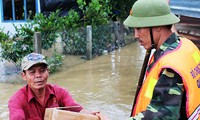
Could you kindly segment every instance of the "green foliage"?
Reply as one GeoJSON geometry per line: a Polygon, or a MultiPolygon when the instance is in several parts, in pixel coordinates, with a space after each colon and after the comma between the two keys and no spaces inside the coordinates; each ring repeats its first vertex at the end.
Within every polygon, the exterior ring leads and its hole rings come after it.
{"type": "Polygon", "coordinates": [[[107,0],[93,0],[89,3],[90,4],[86,6],[86,2],[85,4],[84,0],[77,0],[78,3],[84,14],[84,18],[83,19],[84,23],[84,27],[86,27],[88,25],[93,25],[91,26],[96,27],[100,25],[108,23],[108,22],[110,18],[109,14],[111,13],[111,6],[109,6],[109,1],[107,0]]]}
{"type": "MultiPolygon", "coordinates": [[[[57,34],[56,35],[57,32],[60,28],[60,24],[58,20],[60,19],[58,16],[58,12],[53,13],[47,17],[42,14],[39,14],[35,15],[34,20],[30,21],[26,21],[28,22],[23,25],[19,25],[21,26],[19,28],[13,24],[14,27],[16,31],[16,34],[11,38],[9,38],[9,35],[4,33],[1,31],[0,41],[2,50],[1,53],[1,58],[6,59],[6,60],[15,62],[18,66],[20,63],[22,58],[26,55],[34,51],[33,40],[34,32],[40,32],[42,35],[42,48],[46,50],[47,50],[52,47],[52,45],[56,42],[57,34]]],[[[59,55],[56,55],[55,58],[51,58],[50,62],[51,60],[50,66],[54,59],[57,63],[60,63],[59,55]]],[[[54,64],[54,66],[54,67],[51,67],[53,72],[58,68],[56,67],[55,66],[59,64],[54,64]]]]}
{"type": "MultiPolygon", "coordinates": [[[[99,54],[101,50],[104,50],[109,43],[111,39],[110,38],[110,34],[108,34],[110,29],[97,29],[102,27],[102,25],[106,25],[110,19],[109,15],[111,12],[110,0],[92,0],[90,4],[87,7],[84,0],[79,0],[77,1],[85,17],[81,18],[77,12],[73,10],[69,11],[67,16],[61,17],[59,15],[59,10],[53,12],[48,16],[46,16],[41,13],[34,15],[33,20],[29,20],[23,25],[18,28],[14,25],[16,30],[16,34],[11,38],[9,38],[9,35],[4,33],[0,30],[0,41],[2,50],[1,53],[1,57],[6,60],[13,61],[18,64],[19,64],[23,56],[29,53],[33,52],[33,40],[34,32],[40,32],[42,36],[42,49],[49,50],[55,42],[59,34],[60,34],[65,45],[65,49],[66,53],[75,54],[86,54],[86,31],[85,29],[87,25],[92,25],[93,31],[93,54],[99,54]]],[[[61,66],[62,62],[61,56],[56,54],[53,58],[50,58],[49,63],[54,65],[50,68],[56,68],[51,72],[53,72],[57,69],[55,65],[61,66]]]]}
{"type": "MultiPolygon", "coordinates": [[[[33,32],[28,24],[25,24],[23,27],[22,24],[20,29],[19,29],[15,26],[14,26],[16,30],[16,34],[12,37],[14,38],[9,38],[9,37],[8,33],[5,38],[5,35],[4,37],[2,36],[0,37],[1,41],[0,40],[2,50],[1,53],[1,58],[5,59],[9,61],[12,61],[18,64],[20,63],[22,56],[24,56],[28,53],[32,52],[33,50],[33,46],[29,46],[33,44],[33,40],[32,40],[34,32],[33,34],[33,32]]],[[[0,33],[3,34],[3,32],[0,33]]]]}
{"type": "Polygon", "coordinates": [[[101,55],[103,51],[103,50],[107,50],[109,45],[110,43],[111,45],[112,39],[111,37],[112,35],[111,29],[109,24],[105,24],[107,25],[103,25],[96,27],[98,28],[93,28],[93,34],[92,49],[93,52],[91,53],[95,56],[96,55],[101,55]]]}
{"type": "Polygon", "coordinates": [[[80,27],[81,27],[81,23],[80,19],[81,19],[78,13],[79,12],[73,11],[75,10],[70,10],[68,13],[68,15],[61,18],[60,19],[60,23],[62,23],[60,27],[62,30],[63,31],[67,31],[69,29],[76,29],[80,27]]]}
{"type": "Polygon", "coordinates": [[[54,73],[59,70],[59,68],[62,66],[63,62],[62,64],[63,59],[63,55],[62,57],[59,53],[58,55],[56,52],[52,55],[54,56],[52,56],[48,58],[47,57],[47,62],[49,66],[48,65],[50,73],[54,73]]]}
{"type": "Polygon", "coordinates": [[[84,53],[86,48],[86,44],[85,40],[83,36],[85,35],[84,30],[82,28],[82,22],[80,17],[77,11],[72,10],[70,11],[69,11],[67,16],[64,16],[61,20],[61,35],[63,43],[65,44],[64,49],[64,53],[68,54],[82,54],[84,53]]]}
{"type": "Polygon", "coordinates": [[[52,47],[52,45],[56,42],[56,38],[59,37],[54,33],[58,32],[61,27],[60,25],[61,25],[60,19],[62,19],[59,16],[59,11],[57,10],[56,12],[52,12],[48,17],[44,15],[41,13],[37,14],[34,18],[32,22],[32,23],[34,27],[34,31],[39,32],[41,32],[42,38],[42,48],[46,50],[47,50],[52,47]]]}
{"type": "Polygon", "coordinates": [[[74,55],[82,54],[86,54],[86,33],[85,28],[80,28],[78,29],[69,29],[66,34],[67,38],[65,39],[63,39],[64,44],[65,42],[65,46],[64,48],[65,54],[76,54],[74,55]]]}
{"type": "MultiPolygon", "coordinates": [[[[107,44],[111,39],[110,34],[108,34],[110,29],[102,29],[102,25],[108,25],[109,19],[110,21],[110,16],[109,16],[111,8],[109,5],[109,1],[101,0],[92,0],[86,7],[86,4],[84,0],[78,0],[79,7],[82,9],[84,16],[83,18],[79,19],[78,20],[78,15],[76,12],[72,11],[72,14],[68,13],[70,14],[65,18],[66,20],[65,26],[68,26],[68,28],[66,32],[64,32],[64,35],[62,35],[63,41],[65,44],[65,48],[64,46],[65,53],[72,54],[86,54],[86,27],[87,25],[91,25],[92,27],[93,41],[93,54],[99,54],[100,52],[98,51],[103,50],[106,48],[107,44]],[[67,23],[71,23],[70,25],[66,24],[67,23]],[[76,25],[73,24],[77,23],[76,24],[76,25]],[[66,22],[69,21],[71,22],[66,22]]],[[[63,31],[65,31],[64,29],[66,28],[64,28],[63,31]]]]}
{"type": "Polygon", "coordinates": [[[11,45],[12,47],[12,43],[10,41],[12,40],[9,39],[9,35],[5,33],[4,33],[2,29],[0,29],[0,41],[1,45],[0,43],[1,46],[0,46],[2,50],[1,51],[1,58],[9,59],[11,58],[7,57],[6,53],[3,51],[6,50],[9,54],[11,52],[9,48],[10,48],[11,45]]]}
{"type": "Polygon", "coordinates": [[[113,18],[114,16],[117,20],[122,21],[124,21],[126,19],[130,12],[130,10],[132,7],[132,5],[138,0],[125,0],[127,1],[121,0],[116,0],[118,1],[114,0],[110,0],[110,4],[112,7],[112,11],[114,14],[113,18]]]}

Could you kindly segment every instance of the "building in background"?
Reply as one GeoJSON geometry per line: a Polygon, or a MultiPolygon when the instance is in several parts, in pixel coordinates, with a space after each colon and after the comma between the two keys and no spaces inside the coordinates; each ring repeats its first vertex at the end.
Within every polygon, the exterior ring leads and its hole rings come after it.
{"type": "Polygon", "coordinates": [[[176,25],[177,30],[179,34],[186,37],[190,39],[200,48],[200,5],[200,1],[198,0],[170,0],[170,7],[173,13],[174,13],[180,17],[180,23],[176,25]]]}
{"type": "Polygon", "coordinates": [[[41,12],[47,15],[51,12],[55,11],[58,9],[60,9],[60,16],[64,16],[67,15],[68,11],[72,9],[79,12],[81,16],[81,14],[82,14],[80,9],[78,7],[78,3],[75,1],[77,0],[0,0],[0,28],[4,30],[4,32],[10,32],[8,33],[13,34],[15,33],[15,29],[13,25],[14,24],[17,26],[23,25],[28,19],[33,19],[33,16],[36,14],[41,12]]]}
{"type": "MultiPolygon", "coordinates": [[[[64,15],[68,14],[67,13],[66,10],[73,9],[78,10],[77,5],[76,0],[0,0],[0,28],[2,29],[6,32],[8,32],[12,34],[16,31],[15,30],[13,26],[14,23],[17,26],[21,25],[19,24],[24,24],[28,18],[32,19],[34,14],[37,13],[43,12],[46,14],[50,11],[55,9],[56,8],[62,8],[64,12],[60,13],[64,15]],[[63,6],[68,6],[64,9],[63,6]]],[[[184,34],[191,34],[192,36],[196,36],[198,37],[193,39],[199,39],[200,41],[200,38],[198,38],[200,29],[200,1],[198,0],[189,0],[191,1],[185,0],[170,0],[170,7],[172,10],[172,12],[179,16],[180,16],[181,22],[181,26],[179,25],[177,26],[178,30],[179,33],[184,34]],[[189,30],[186,29],[191,29],[189,30]]]]}
{"type": "Polygon", "coordinates": [[[0,0],[0,28],[4,30],[4,32],[8,32],[12,34],[15,33],[15,28],[14,30],[13,24],[15,24],[17,26],[21,25],[19,24],[24,24],[28,18],[32,19],[34,14],[40,12],[40,4],[39,0],[0,0]]]}

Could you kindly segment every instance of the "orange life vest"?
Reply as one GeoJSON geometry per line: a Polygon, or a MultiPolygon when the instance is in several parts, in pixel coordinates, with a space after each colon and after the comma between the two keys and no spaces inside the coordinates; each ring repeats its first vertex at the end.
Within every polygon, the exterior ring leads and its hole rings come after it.
{"type": "Polygon", "coordinates": [[[199,114],[200,116],[200,53],[198,48],[194,45],[193,45],[191,41],[185,38],[180,38],[180,44],[176,49],[169,52],[165,54],[159,59],[157,61],[151,69],[148,74],[148,75],[145,80],[137,98],[136,104],[134,108],[132,114],[133,112],[132,116],[134,116],[140,112],[145,111],[150,102],[152,98],[154,88],[159,78],[159,74],[161,73],[162,69],[169,68],[173,69],[175,71],[182,77],[183,83],[186,93],[186,109],[188,120],[195,120],[200,119],[199,114]]]}

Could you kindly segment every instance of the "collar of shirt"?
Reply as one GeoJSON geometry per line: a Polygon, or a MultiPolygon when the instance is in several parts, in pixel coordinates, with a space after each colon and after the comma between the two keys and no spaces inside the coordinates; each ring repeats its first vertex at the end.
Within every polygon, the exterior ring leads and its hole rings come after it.
{"type": "Polygon", "coordinates": [[[160,48],[154,52],[154,59],[156,62],[159,58],[161,56],[168,51],[175,49],[178,45],[179,41],[179,40],[178,36],[174,33],[160,46],[160,48]]]}
{"type": "Polygon", "coordinates": [[[147,70],[148,71],[149,71],[157,60],[165,53],[176,48],[179,44],[180,41],[178,37],[174,32],[160,47],[159,49],[154,52],[152,58],[153,56],[153,58],[149,64],[147,70]]]}
{"type": "MultiPolygon", "coordinates": [[[[35,98],[36,100],[36,97],[34,93],[28,85],[27,84],[26,89],[28,97],[28,102],[29,102],[33,99],[35,98]]],[[[45,97],[49,96],[48,97],[51,95],[54,95],[55,96],[54,92],[50,89],[48,85],[46,85],[45,88],[46,89],[45,93],[45,97]]]]}

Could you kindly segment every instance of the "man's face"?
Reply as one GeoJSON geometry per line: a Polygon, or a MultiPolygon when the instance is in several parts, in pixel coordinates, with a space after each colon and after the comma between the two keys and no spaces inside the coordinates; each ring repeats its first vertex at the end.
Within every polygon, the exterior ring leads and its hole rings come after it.
{"type": "Polygon", "coordinates": [[[28,85],[33,91],[38,90],[45,88],[45,84],[46,85],[49,74],[47,67],[45,64],[37,64],[33,66],[27,70],[21,73],[23,74],[21,74],[23,79],[24,80],[26,81],[28,85]]]}
{"type": "Polygon", "coordinates": [[[151,47],[151,41],[150,37],[149,28],[134,28],[135,34],[134,35],[137,40],[138,40],[139,44],[145,48],[146,49],[150,49],[151,47]]]}

